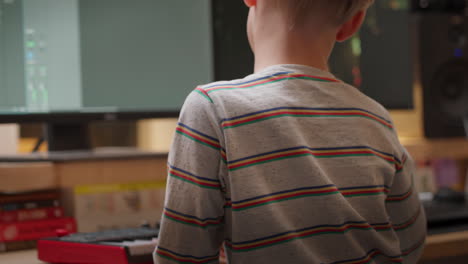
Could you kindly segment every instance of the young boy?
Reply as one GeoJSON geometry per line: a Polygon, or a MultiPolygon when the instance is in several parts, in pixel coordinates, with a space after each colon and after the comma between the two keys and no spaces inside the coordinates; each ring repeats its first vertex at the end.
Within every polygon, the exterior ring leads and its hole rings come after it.
{"type": "Polygon", "coordinates": [[[244,0],[250,10],[248,25],[249,40],[255,55],[255,73],[240,80],[214,83],[198,87],[187,99],[182,110],[169,160],[169,173],[165,208],[158,247],[155,252],[155,263],[218,263],[220,245],[224,244],[229,263],[262,264],[401,263],[416,263],[421,254],[426,234],[426,220],[412,182],[413,162],[400,144],[388,113],[384,108],[354,88],[337,79],[328,71],[327,61],[335,42],[347,40],[359,29],[371,0],[244,0]]]}

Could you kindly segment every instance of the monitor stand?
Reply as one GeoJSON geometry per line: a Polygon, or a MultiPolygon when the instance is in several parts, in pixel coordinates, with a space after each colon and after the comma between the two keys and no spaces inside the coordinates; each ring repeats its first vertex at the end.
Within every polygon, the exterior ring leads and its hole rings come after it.
{"type": "Polygon", "coordinates": [[[156,152],[140,150],[134,147],[108,147],[93,149],[91,144],[89,128],[87,122],[71,122],[67,123],[47,123],[44,127],[44,139],[48,144],[48,152],[36,152],[25,154],[8,155],[4,156],[0,155],[0,162],[42,162],[44,161],[57,162],[82,161],[87,160],[95,160],[138,159],[145,158],[166,157],[167,153],[156,152]]]}
{"type": "Polygon", "coordinates": [[[468,138],[468,116],[464,118],[463,121],[464,123],[465,137],[468,138]]]}
{"type": "Polygon", "coordinates": [[[73,123],[48,123],[44,125],[44,138],[48,145],[48,149],[50,152],[61,151],[82,151],[91,150],[91,145],[89,132],[88,123],[84,122],[78,123],[73,123]]]}

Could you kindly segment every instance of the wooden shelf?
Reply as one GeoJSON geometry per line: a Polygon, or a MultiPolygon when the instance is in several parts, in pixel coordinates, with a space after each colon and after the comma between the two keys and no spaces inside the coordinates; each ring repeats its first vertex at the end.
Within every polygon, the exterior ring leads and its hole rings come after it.
{"type": "Polygon", "coordinates": [[[468,159],[468,138],[435,139],[415,138],[405,138],[403,137],[399,139],[403,145],[404,145],[415,160],[421,160],[439,158],[464,159],[468,159]]]}
{"type": "Polygon", "coordinates": [[[468,256],[468,231],[463,231],[461,232],[456,232],[443,234],[433,235],[427,237],[425,249],[421,260],[425,260],[440,259],[445,257],[460,256],[468,256]]]}

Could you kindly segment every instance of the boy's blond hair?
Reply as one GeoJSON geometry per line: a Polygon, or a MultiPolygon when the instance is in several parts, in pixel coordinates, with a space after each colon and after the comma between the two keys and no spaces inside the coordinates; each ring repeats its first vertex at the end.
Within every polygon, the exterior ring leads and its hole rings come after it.
{"type": "Polygon", "coordinates": [[[306,17],[321,15],[329,22],[334,25],[340,25],[352,18],[358,11],[368,8],[375,0],[276,0],[277,6],[281,8],[285,8],[290,16],[290,18],[294,24],[300,24],[306,17]]]}

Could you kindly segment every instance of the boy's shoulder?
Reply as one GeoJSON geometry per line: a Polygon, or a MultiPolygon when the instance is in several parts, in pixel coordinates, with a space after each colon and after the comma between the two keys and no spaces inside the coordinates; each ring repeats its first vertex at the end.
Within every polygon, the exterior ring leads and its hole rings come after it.
{"type": "MultiPolygon", "coordinates": [[[[315,108],[361,110],[386,121],[392,123],[390,114],[381,104],[366,95],[358,89],[340,80],[329,72],[305,66],[297,65],[276,65],[253,74],[248,75],[242,78],[224,81],[220,81],[199,85],[194,91],[203,97],[205,101],[210,101],[211,103],[223,105],[223,108],[229,108],[237,113],[241,113],[242,110],[249,111],[253,111],[277,105],[289,104],[288,96],[292,96],[300,97],[300,101],[294,100],[292,101],[299,103],[301,107],[315,108]]],[[[203,100],[199,95],[197,100],[203,100]]]]}
{"type": "Polygon", "coordinates": [[[263,71],[259,73],[254,73],[241,78],[229,80],[218,81],[205,84],[197,86],[197,89],[205,92],[210,95],[215,94],[222,94],[224,90],[224,92],[228,92],[243,89],[253,88],[259,85],[261,81],[264,81],[276,76],[281,76],[279,75],[284,74],[287,72],[269,71],[263,71]]]}
{"type": "Polygon", "coordinates": [[[201,85],[196,88],[196,91],[203,94],[207,97],[213,97],[221,99],[227,97],[223,95],[228,95],[227,98],[232,98],[232,96],[238,95],[249,96],[247,95],[261,96],[265,90],[264,88],[268,88],[272,86],[279,88],[285,86],[283,85],[286,81],[297,80],[309,80],[315,82],[336,82],[334,83],[341,82],[332,75],[332,74],[321,71],[315,70],[310,71],[311,68],[304,70],[304,66],[296,65],[272,65],[258,72],[246,76],[242,78],[224,81],[219,81],[201,85]]]}

